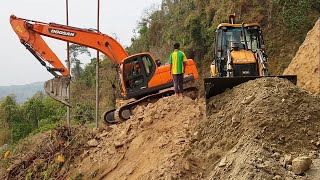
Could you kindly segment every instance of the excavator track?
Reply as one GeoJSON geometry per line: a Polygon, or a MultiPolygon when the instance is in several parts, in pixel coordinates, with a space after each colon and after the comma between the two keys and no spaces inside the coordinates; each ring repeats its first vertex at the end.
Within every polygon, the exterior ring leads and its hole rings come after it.
{"type": "MultiPolygon", "coordinates": [[[[105,123],[109,125],[116,124],[123,122],[129,119],[132,114],[132,110],[139,105],[144,103],[147,102],[152,102],[152,101],[160,99],[160,98],[172,95],[175,93],[174,90],[165,90],[167,91],[160,92],[156,94],[152,94],[144,97],[140,99],[133,101],[130,102],[116,109],[113,109],[105,112],[103,118],[104,116],[104,119],[105,123]]],[[[189,87],[184,89],[184,94],[185,94],[193,99],[196,99],[198,95],[198,89],[195,87],[189,87]]]]}

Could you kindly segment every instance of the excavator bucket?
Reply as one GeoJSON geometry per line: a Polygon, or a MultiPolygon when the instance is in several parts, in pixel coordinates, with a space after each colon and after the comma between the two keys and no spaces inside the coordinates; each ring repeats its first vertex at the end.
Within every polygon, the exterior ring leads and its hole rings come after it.
{"type": "Polygon", "coordinates": [[[70,83],[70,78],[68,77],[60,76],[60,77],[49,80],[45,82],[44,87],[45,92],[51,97],[56,100],[70,107],[71,107],[68,96],[68,87],[70,83]]]}
{"type": "MultiPolygon", "coordinates": [[[[205,91],[206,101],[207,101],[212,97],[219,94],[223,93],[226,89],[231,89],[236,86],[246,82],[252,80],[259,78],[264,78],[261,76],[248,76],[244,77],[232,77],[234,78],[226,77],[206,78],[204,79],[205,91]]],[[[290,81],[295,84],[297,83],[297,76],[295,75],[288,75],[284,76],[266,76],[269,77],[275,77],[288,79],[290,81]]]]}

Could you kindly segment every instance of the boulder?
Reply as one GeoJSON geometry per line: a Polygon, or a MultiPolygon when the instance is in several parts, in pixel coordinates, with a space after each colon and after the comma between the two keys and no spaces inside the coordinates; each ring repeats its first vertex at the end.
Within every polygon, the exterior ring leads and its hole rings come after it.
{"type": "Polygon", "coordinates": [[[299,175],[303,173],[309,169],[312,163],[312,161],[310,157],[304,156],[300,156],[302,157],[298,157],[294,159],[293,158],[292,164],[292,168],[293,172],[297,175],[299,175]]]}
{"type": "Polygon", "coordinates": [[[96,139],[92,139],[88,141],[87,144],[91,147],[97,147],[99,144],[97,140],[96,139]]]}

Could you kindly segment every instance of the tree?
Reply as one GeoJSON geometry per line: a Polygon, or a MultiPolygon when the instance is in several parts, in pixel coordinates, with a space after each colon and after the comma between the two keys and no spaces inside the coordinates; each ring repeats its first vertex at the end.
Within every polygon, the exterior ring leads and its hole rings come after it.
{"type": "Polygon", "coordinates": [[[83,72],[83,68],[81,67],[81,63],[82,64],[78,58],[79,55],[84,54],[88,55],[90,58],[91,54],[88,49],[89,48],[76,44],[71,44],[70,47],[70,59],[71,67],[71,72],[76,79],[79,79],[81,76],[83,72]]]}
{"type": "Polygon", "coordinates": [[[1,107],[6,115],[5,121],[7,122],[11,131],[11,138],[10,138],[12,142],[15,142],[24,137],[29,133],[32,131],[32,125],[25,121],[26,120],[20,107],[17,103],[14,96],[7,96],[3,101],[1,104],[1,107]]]}
{"type": "Polygon", "coordinates": [[[27,122],[29,122],[32,126],[33,129],[35,129],[39,128],[39,121],[43,118],[43,114],[42,112],[44,108],[43,101],[43,97],[44,97],[42,93],[39,93],[35,95],[22,105],[24,106],[22,107],[24,112],[23,112],[27,122]]]}
{"type": "MultiPolygon", "coordinates": [[[[0,108],[0,125],[1,123],[0,130],[0,146],[2,146],[2,145],[10,142],[10,134],[9,123],[7,121],[7,115],[5,111],[1,106],[0,108]]],[[[1,101],[0,103],[2,104],[1,101]]]]}

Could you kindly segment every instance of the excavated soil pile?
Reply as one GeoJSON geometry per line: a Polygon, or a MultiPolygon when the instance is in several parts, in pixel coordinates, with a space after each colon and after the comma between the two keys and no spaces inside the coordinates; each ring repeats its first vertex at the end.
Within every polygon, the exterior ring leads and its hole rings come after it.
{"type": "Polygon", "coordinates": [[[188,97],[179,97],[173,96],[160,99],[156,102],[137,107],[131,119],[118,125],[106,126],[92,133],[81,129],[70,134],[62,129],[53,131],[56,135],[48,136],[34,146],[34,150],[22,157],[11,158],[18,161],[9,169],[11,179],[20,179],[29,176],[36,179],[50,177],[58,179],[175,179],[272,179],[320,179],[320,161],[319,157],[320,149],[320,96],[314,95],[298,88],[285,79],[271,78],[260,78],[240,85],[212,98],[207,105],[208,111],[205,117],[205,104],[203,99],[192,100],[188,97]],[[312,157],[311,169],[299,175],[293,173],[292,159],[302,155],[312,157]],[[56,158],[63,154],[63,160],[56,158]]]}
{"type": "Polygon", "coordinates": [[[192,165],[194,172],[201,172],[204,178],[217,179],[289,179],[293,178],[298,179],[319,179],[320,175],[319,163],[320,137],[320,96],[312,95],[305,91],[298,88],[285,79],[271,78],[261,78],[240,85],[224,93],[212,98],[208,104],[208,118],[203,121],[199,127],[199,140],[194,143],[189,151],[190,153],[187,158],[192,165]],[[312,168],[303,176],[296,176],[292,171],[291,161],[300,155],[305,155],[314,158],[312,168]]]}
{"type": "Polygon", "coordinates": [[[188,97],[177,97],[173,96],[163,98],[154,103],[142,106],[138,106],[134,111],[134,116],[125,122],[116,126],[109,127],[97,135],[94,139],[90,140],[92,148],[81,155],[79,162],[75,164],[73,169],[70,173],[70,177],[75,178],[92,179],[166,179],[182,177],[188,170],[181,171],[185,165],[188,169],[189,164],[183,158],[192,141],[196,126],[197,126],[205,113],[204,100],[193,100],[188,97]]]}
{"type": "Polygon", "coordinates": [[[284,72],[284,74],[294,74],[298,75],[298,86],[315,93],[320,93],[320,20],[318,20],[315,25],[313,29],[308,33],[304,42],[300,47],[296,55],[289,66],[284,72]]]}

